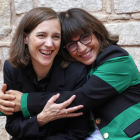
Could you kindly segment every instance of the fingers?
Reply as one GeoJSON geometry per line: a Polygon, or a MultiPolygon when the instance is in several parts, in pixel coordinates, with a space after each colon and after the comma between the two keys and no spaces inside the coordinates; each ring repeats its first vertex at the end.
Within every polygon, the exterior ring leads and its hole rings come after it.
{"type": "Polygon", "coordinates": [[[73,117],[75,117],[83,115],[83,113],[81,112],[79,113],[69,113],[65,115],[64,114],[64,118],[73,117]]]}
{"type": "Polygon", "coordinates": [[[70,113],[74,112],[84,107],[82,106],[84,105],[80,105],[78,106],[72,107],[67,109],[67,112],[70,113]]]}
{"type": "Polygon", "coordinates": [[[0,98],[4,100],[11,100],[15,99],[15,96],[7,94],[2,94],[0,98]]]}
{"type": "Polygon", "coordinates": [[[83,115],[83,113],[81,112],[77,113],[66,113],[68,114],[64,113],[63,115],[61,114],[56,114],[55,118],[52,120],[60,119],[64,118],[75,117],[83,115]]]}
{"type": "Polygon", "coordinates": [[[15,95],[17,94],[16,91],[16,90],[9,90],[4,93],[9,94],[15,95]]]}
{"type": "Polygon", "coordinates": [[[74,112],[84,107],[82,106],[84,105],[78,105],[78,106],[67,108],[69,109],[62,109],[56,114],[56,118],[54,119],[66,118],[70,117],[74,117],[79,116],[84,114],[82,112],[78,113],[72,113],[74,112]]]}
{"type": "Polygon", "coordinates": [[[4,107],[6,106],[0,106],[1,113],[2,112],[14,112],[14,108],[4,107]]]}
{"type": "Polygon", "coordinates": [[[13,112],[3,111],[2,112],[3,114],[8,115],[13,115],[13,112]]]}
{"type": "Polygon", "coordinates": [[[22,95],[23,93],[19,91],[15,90],[9,90],[4,93],[8,94],[11,94],[16,96],[17,95],[22,95]]]}
{"type": "Polygon", "coordinates": [[[59,92],[58,94],[57,94],[53,96],[48,100],[47,104],[49,104],[49,105],[54,103],[60,96],[59,92]]]}
{"type": "Polygon", "coordinates": [[[8,115],[13,115],[13,112],[6,112],[3,114],[8,115]]]}
{"type": "Polygon", "coordinates": [[[2,100],[0,100],[0,104],[1,106],[10,107],[14,107],[15,105],[16,104],[10,101],[2,100]]]}
{"type": "Polygon", "coordinates": [[[7,88],[7,84],[3,84],[2,88],[1,89],[2,92],[5,92],[7,88]]]}
{"type": "Polygon", "coordinates": [[[4,113],[6,115],[12,115],[14,111],[14,108],[11,108],[0,105],[0,111],[4,113]]]}
{"type": "Polygon", "coordinates": [[[76,97],[76,95],[74,95],[71,97],[66,101],[60,104],[61,106],[61,108],[65,108],[71,104],[72,102],[76,97]]]}

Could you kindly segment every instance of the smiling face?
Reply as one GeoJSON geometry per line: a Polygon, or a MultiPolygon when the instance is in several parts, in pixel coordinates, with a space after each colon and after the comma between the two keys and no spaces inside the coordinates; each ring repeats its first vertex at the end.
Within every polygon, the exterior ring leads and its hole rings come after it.
{"type": "Polygon", "coordinates": [[[51,67],[54,59],[58,52],[60,47],[61,37],[61,27],[59,22],[58,19],[50,19],[52,20],[47,20],[42,22],[30,33],[26,35],[25,40],[25,44],[29,45],[28,46],[29,51],[31,58],[32,63],[34,67],[38,68],[42,68],[44,69],[48,67],[49,68],[51,67]]]}
{"type": "MultiPolygon", "coordinates": [[[[78,41],[77,43],[78,47],[76,51],[72,52],[69,52],[69,53],[73,59],[74,58],[76,60],[81,62],[86,65],[90,65],[94,62],[97,57],[99,53],[99,42],[96,36],[94,36],[96,35],[92,33],[91,36],[92,36],[92,40],[91,43],[90,43],[86,45],[83,44],[78,41]]],[[[77,40],[81,37],[79,36],[77,37],[72,39],[72,41],[76,41],[77,40]]]]}

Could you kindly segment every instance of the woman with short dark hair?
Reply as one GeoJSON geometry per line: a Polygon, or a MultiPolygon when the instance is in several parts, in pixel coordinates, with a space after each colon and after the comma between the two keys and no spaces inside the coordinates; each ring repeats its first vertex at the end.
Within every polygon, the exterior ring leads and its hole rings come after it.
{"type": "Polygon", "coordinates": [[[71,106],[78,104],[79,100],[81,100],[85,110],[91,109],[94,115],[95,120],[102,134],[103,138],[110,140],[121,140],[136,139],[140,139],[139,129],[140,121],[140,76],[137,68],[132,58],[129,53],[117,45],[118,37],[110,34],[108,32],[104,25],[97,19],[93,16],[87,12],[81,9],[77,8],[73,8],[59,14],[59,17],[61,21],[62,30],[62,40],[63,44],[60,49],[62,55],[66,61],[72,62],[72,60],[80,61],[82,63],[88,66],[89,69],[88,80],[82,87],[70,93],[66,92],[65,93],[70,95],[74,94],[77,96],[71,106]]]}

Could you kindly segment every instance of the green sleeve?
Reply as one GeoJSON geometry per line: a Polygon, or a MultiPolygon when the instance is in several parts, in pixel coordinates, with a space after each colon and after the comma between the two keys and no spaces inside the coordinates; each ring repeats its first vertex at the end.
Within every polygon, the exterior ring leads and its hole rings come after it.
{"type": "Polygon", "coordinates": [[[3,114],[0,110],[0,116],[5,116],[5,114],[3,114]]]}
{"type": "Polygon", "coordinates": [[[31,115],[28,109],[27,102],[28,93],[24,93],[23,95],[22,93],[21,100],[21,108],[23,115],[26,119],[30,117],[31,117],[31,115]]]}
{"type": "Polygon", "coordinates": [[[140,77],[138,71],[134,62],[130,55],[128,56],[117,57],[110,59],[95,69],[92,74],[95,75],[103,80],[113,87],[120,93],[121,93],[125,90],[130,86],[134,84],[135,83],[136,84],[140,83],[140,77]],[[134,78],[132,77],[135,77],[135,82],[134,82],[134,78]],[[135,69],[135,73],[133,72],[135,69]]]}

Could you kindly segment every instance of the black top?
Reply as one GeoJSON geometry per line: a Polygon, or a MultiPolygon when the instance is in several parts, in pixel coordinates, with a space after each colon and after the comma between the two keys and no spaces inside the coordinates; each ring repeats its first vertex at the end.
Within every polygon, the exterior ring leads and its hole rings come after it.
{"type": "MultiPolygon", "coordinates": [[[[27,119],[24,118],[22,112],[17,112],[10,116],[7,116],[6,129],[8,133],[12,136],[12,140],[41,140],[84,140],[87,132],[89,128],[89,112],[83,113],[85,114],[79,117],[60,119],[47,123],[41,130],[38,128],[37,117],[36,115],[31,118],[27,119]]],[[[71,91],[78,88],[83,85],[86,81],[87,70],[85,66],[79,63],[75,63],[71,64],[68,68],[63,69],[60,67],[61,63],[61,58],[57,56],[55,60],[54,59],[54,64],[49,75],[44,79],[42,83],[46,83],[44,82],[47,78],[49,84],[45,85],[47,89],[49,95],[49,92],[58,92],[67,90],[71,91]]],[[[40,90],[40,89],[35,88],[40,84],[35,80],[31,80],[30,77],[32,74],[32,70],[27,67],[23,69],[17,69],[12,66],[9,61],[6,61],[4,65],[4,81],[8,86],[7,85],[8,89],[12,89],[20,91],[24,93],[32,92],[36,92],[40,90]],[[29,70],[31,70],[31,72],[29,75],[29,70]]],[[[41,112],[42,110],[43,109],[38,106],[32,106],[31,111],[30,109],[31,112],[32,108],[41,112]]],[[[33,101],[34,95],[32,99],[27,103],[31,103],[33,101]]],[[[35,104],[42,104],[40,100],[39,103],[35,101],[35,104]]]]}

